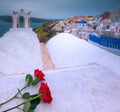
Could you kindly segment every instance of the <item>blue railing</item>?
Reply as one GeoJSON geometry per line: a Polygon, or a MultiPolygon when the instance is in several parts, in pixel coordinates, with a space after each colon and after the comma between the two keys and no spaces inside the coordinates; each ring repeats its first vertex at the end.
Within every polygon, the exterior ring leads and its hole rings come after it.
{"type": "Polygon", "coordinates": [[[120,49],[120,38],[113,37],[109,36],[101,36],[99,37],[93,34],[89,34],[88,37],[88,39],[100,45],[112,48],[119,49],[120,49]]]}

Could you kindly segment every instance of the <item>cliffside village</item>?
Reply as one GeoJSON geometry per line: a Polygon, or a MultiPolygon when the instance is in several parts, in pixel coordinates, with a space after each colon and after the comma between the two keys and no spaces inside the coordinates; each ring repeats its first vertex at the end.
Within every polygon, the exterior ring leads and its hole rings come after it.
{"type": "Polygon", "coordinates": [[[86,33],[90,33],[92,32],[98,35],[104,35],[104,34],[106,35],[120,37],[120,11],[116,11],[118,12],[105,12],[101,14],[94,17],[92,16],[74,16],[62,21],[56,22],[56,23],[53,29],[59,32],[65,32],[72,33],[72,34],[77,36],[81,38],[86,38],[88,37],[84,36],[86,33]],[[80,36],[83,35],[82,37],[80,36]]]}

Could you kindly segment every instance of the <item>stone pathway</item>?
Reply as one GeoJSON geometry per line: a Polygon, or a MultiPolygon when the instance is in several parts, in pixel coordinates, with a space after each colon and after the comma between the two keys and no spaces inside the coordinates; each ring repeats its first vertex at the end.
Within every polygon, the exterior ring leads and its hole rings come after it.
{"type": "Polygon", "coordinates": [[[48,50],[45,45],[44,43],[40,43],[41,47],[42,57],[43,65],[43,69],[46,70],[50,70],[55,69],[55,67],[52,61],[48,52],[48,50]]]}

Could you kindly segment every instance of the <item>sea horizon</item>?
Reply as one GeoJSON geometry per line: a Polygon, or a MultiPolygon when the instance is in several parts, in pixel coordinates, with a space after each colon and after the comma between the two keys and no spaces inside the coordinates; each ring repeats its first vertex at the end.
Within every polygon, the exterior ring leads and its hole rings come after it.
{"type": "MultiPolygon", "coordinates": [[[[12,28],[12,22],[8,22],[2,21],[0,19],[0,38],[8,31],[9,31],[10,28],[12,28]]],[[[31,22],[30,27],[32,28],[41,27],[39,26],[43,25],[44,22],[31,22]]],[[[20,22],[20,26],[23,27],[23,22],[20,22]]]]}
{"type": "MultiPolygon", "coordinates": [[[[10,28],[12,28],[12,16],[10,15],[0,15],[0,39],[4,34],[5,33],[8,31],[9,31],[10,28]]],[[[44,18],[32,17],[31,15],[31,20],[30,27],[33,28],[39,27],[46,21],[61,21],[65,19],[50,18],[44,18]]],[[[21,18],[20,26],[23,27],[23,21],[21,18]]]]}

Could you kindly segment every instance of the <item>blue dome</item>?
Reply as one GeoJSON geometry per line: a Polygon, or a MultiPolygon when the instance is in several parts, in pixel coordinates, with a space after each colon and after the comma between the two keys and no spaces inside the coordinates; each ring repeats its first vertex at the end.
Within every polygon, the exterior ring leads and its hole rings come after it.
{"type": "Polygon", "coordinates": [[[84,24],[88,22],[84,20],[81,20],[82,21],[78,22],[84,24]]]}

